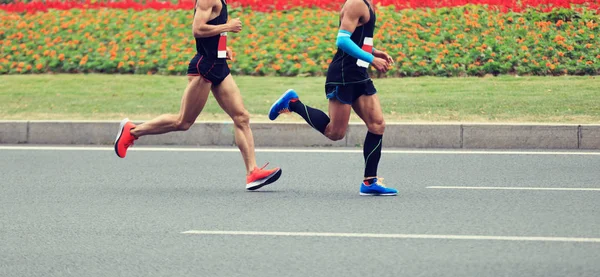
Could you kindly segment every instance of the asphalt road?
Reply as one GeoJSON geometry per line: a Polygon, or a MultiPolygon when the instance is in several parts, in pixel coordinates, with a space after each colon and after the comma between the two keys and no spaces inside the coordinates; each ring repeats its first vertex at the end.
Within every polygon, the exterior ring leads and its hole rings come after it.
{"type": "Polygon", "coordinates": [[[38,150],[24,149],[0,149],[0,276],[462,276],[600,276],[600,190],[508,190],[436,189],[429,186],[540,188],[600,188],[600,155],[576,155],[461,153],[384,153],[379,174],[386,178],[386,185],[399,188],[398,197],[362,197],[358,195],[363,163],[361,153],[258,152],[258,160],[283,167],[281,180],[256,192],[244,191],[244,171],[239,153],[218,151],[131,151],[125,160],[118,159],[111,150],[38,150]],[[181,234],[190,230],[283,232],[286,236],[211,235],[181,234]],[[318,235],[324,232],[362,234],[417,234],[424,238],[373,238],[338,235],[323,237],[318,235]],[[525,241],[525,237],[566,238],[591,238],[597,241],[577,242],[541,240],[525,241]],[[492,236],[500,239],[451,239],[452,235],[492,236]],[[285,232],[309,232],[317,235],[293,236],[285,232]],[[437,234],[441,238],[426,238],[437,234]]]}

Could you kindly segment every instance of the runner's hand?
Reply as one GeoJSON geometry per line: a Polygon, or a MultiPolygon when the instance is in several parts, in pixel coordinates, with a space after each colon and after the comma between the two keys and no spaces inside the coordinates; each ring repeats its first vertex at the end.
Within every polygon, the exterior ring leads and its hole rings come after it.
{"type": "Polygon", "coordinates": [[[226,50],[227,50],[226,53],[226,59],[228,60],[232,60],[233,62],[233,53],[231,48],[229,47],[227,47],[226,50]]]}
{"type": "Polygon", "coordinates": [[[240,32],[242,29],[242,23],[240,19],[238,18],[236,18],[231,20],[227,23],[229,28],[229,31],[236,33],[240,32]]]}
{"type": "Polygon", "coordinates": [[[372,65],[379,71],[383,73],[387,72],[389,68],[389,63],[386,59],[378,58],[380,57],[375,57],[373,60],[372,65]]]}
{"type": "Polygon", "coordinates": [[[389,65],[393,65],[395,63],[393,58],[387,53],[383,51],[375,50],[376,51],[372,54],[376,57],[378,57],[384,59],[388,61],[389,65]]]}

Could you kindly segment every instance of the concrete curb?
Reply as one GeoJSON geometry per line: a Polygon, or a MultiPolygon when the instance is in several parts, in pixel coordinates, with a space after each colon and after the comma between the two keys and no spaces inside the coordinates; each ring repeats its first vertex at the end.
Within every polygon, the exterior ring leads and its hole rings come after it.
{"type": "MultiPolygon", "coordinates": [[[[494,149],[585,149],[600,150],[600,125],[500,124],[443,124],[387,123],[384,141],[385,147],[412,148],[494,149]]],[[[118,121],[0,121],[0,144],[47,144],[70,145],[109,145],[113,143],[119,125],[118,121]]],[[[304,123],[251,123],[256,147],[356,147],[362,144],[367,130],[363,124],[354,123],[350,124],[345,138],[339,141],[330,141],[304,123]]],[[[136,145],[175,145],[198,146],[233,146],[235,142],[232,123],[214,122],[202,122],[196,124],[186,132],[178,132],[157,136],[149,136],[139,140],[136,145]]]]}

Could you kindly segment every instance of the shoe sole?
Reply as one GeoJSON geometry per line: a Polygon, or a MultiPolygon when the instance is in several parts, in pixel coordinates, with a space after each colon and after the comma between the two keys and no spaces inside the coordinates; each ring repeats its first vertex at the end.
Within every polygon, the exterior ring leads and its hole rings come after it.
{"type": "Polygon", "coordinates": [[[360,195],[363,196],[395,196],[398,194],[396,193],[388,193],[378,194],[374,194],[364,193],[360,192],[360,195]]]}
{"type": "Polygon", "coordinates": [[[270,184],[278,180],[282,174],[282,170],[280,168],[279,170],[264,178],[253,182],[246,185],[246,189],[251,191],[256,190],[260,188],[270,184]]]}
{"type": "MultiPolygon", "coordinates": [[[[287,93],[293,90],[294,89],[289,89],[283,93],[272,105],[270,108],[269,113],[269,115],[277,103],[279,103],[284,97],[287,93]]],[[[275,117],[276,118],[274,118],[270,120],[275,120],[279,115],[278,113],[275,117]]]]}
{"type": "Polygon", "coordinates": [[[122,136],[124,129],[125,124],[130,120],[127,118],[126,118],[121,121],[119,131],[115,140],[114,147],[115,152],[119,158],[124,158],[120,156],[118,152],[118,143],[122,136]]]}

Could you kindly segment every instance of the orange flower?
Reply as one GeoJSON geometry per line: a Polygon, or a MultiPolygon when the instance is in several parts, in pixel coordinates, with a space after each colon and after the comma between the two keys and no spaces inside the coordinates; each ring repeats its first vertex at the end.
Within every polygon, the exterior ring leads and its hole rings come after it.
{"type": "Polygon", "coordinates": [[[42,70],[44,66],[42,65],[44,64],[39,63],[37,64],[36,65],[36,69],[38,70],[42,70]]]}
{"type": "Polygon", "coordinates": [[[293,66],[296,66],[294,67],[298,69],[302,68],[302,65],[299,63],[297,63],[293,66]]]}
{"type": "Polygon", "coordinates": [[[32,67],[31,65],[27,65],[26,68],[27,71],[29,71],[33,68],[32,67]]]}
{"type": "Polygon", "coordinates": [[[282,68],[277,64],[274,64],[272,67],[274,70],[278,71],[282,68]]]}
{"type": "Polygon", "coordinates": [[[124,64],[123,62],[119,62],[117,68],[121,68],[125,65],[124,64]]]}
{"type": "Polygon", "coordinates": [[[170,71],[172,71],[176,68],[175,67],[171,65],[171,66],[168,67],[169,72],[170,71]]]}

